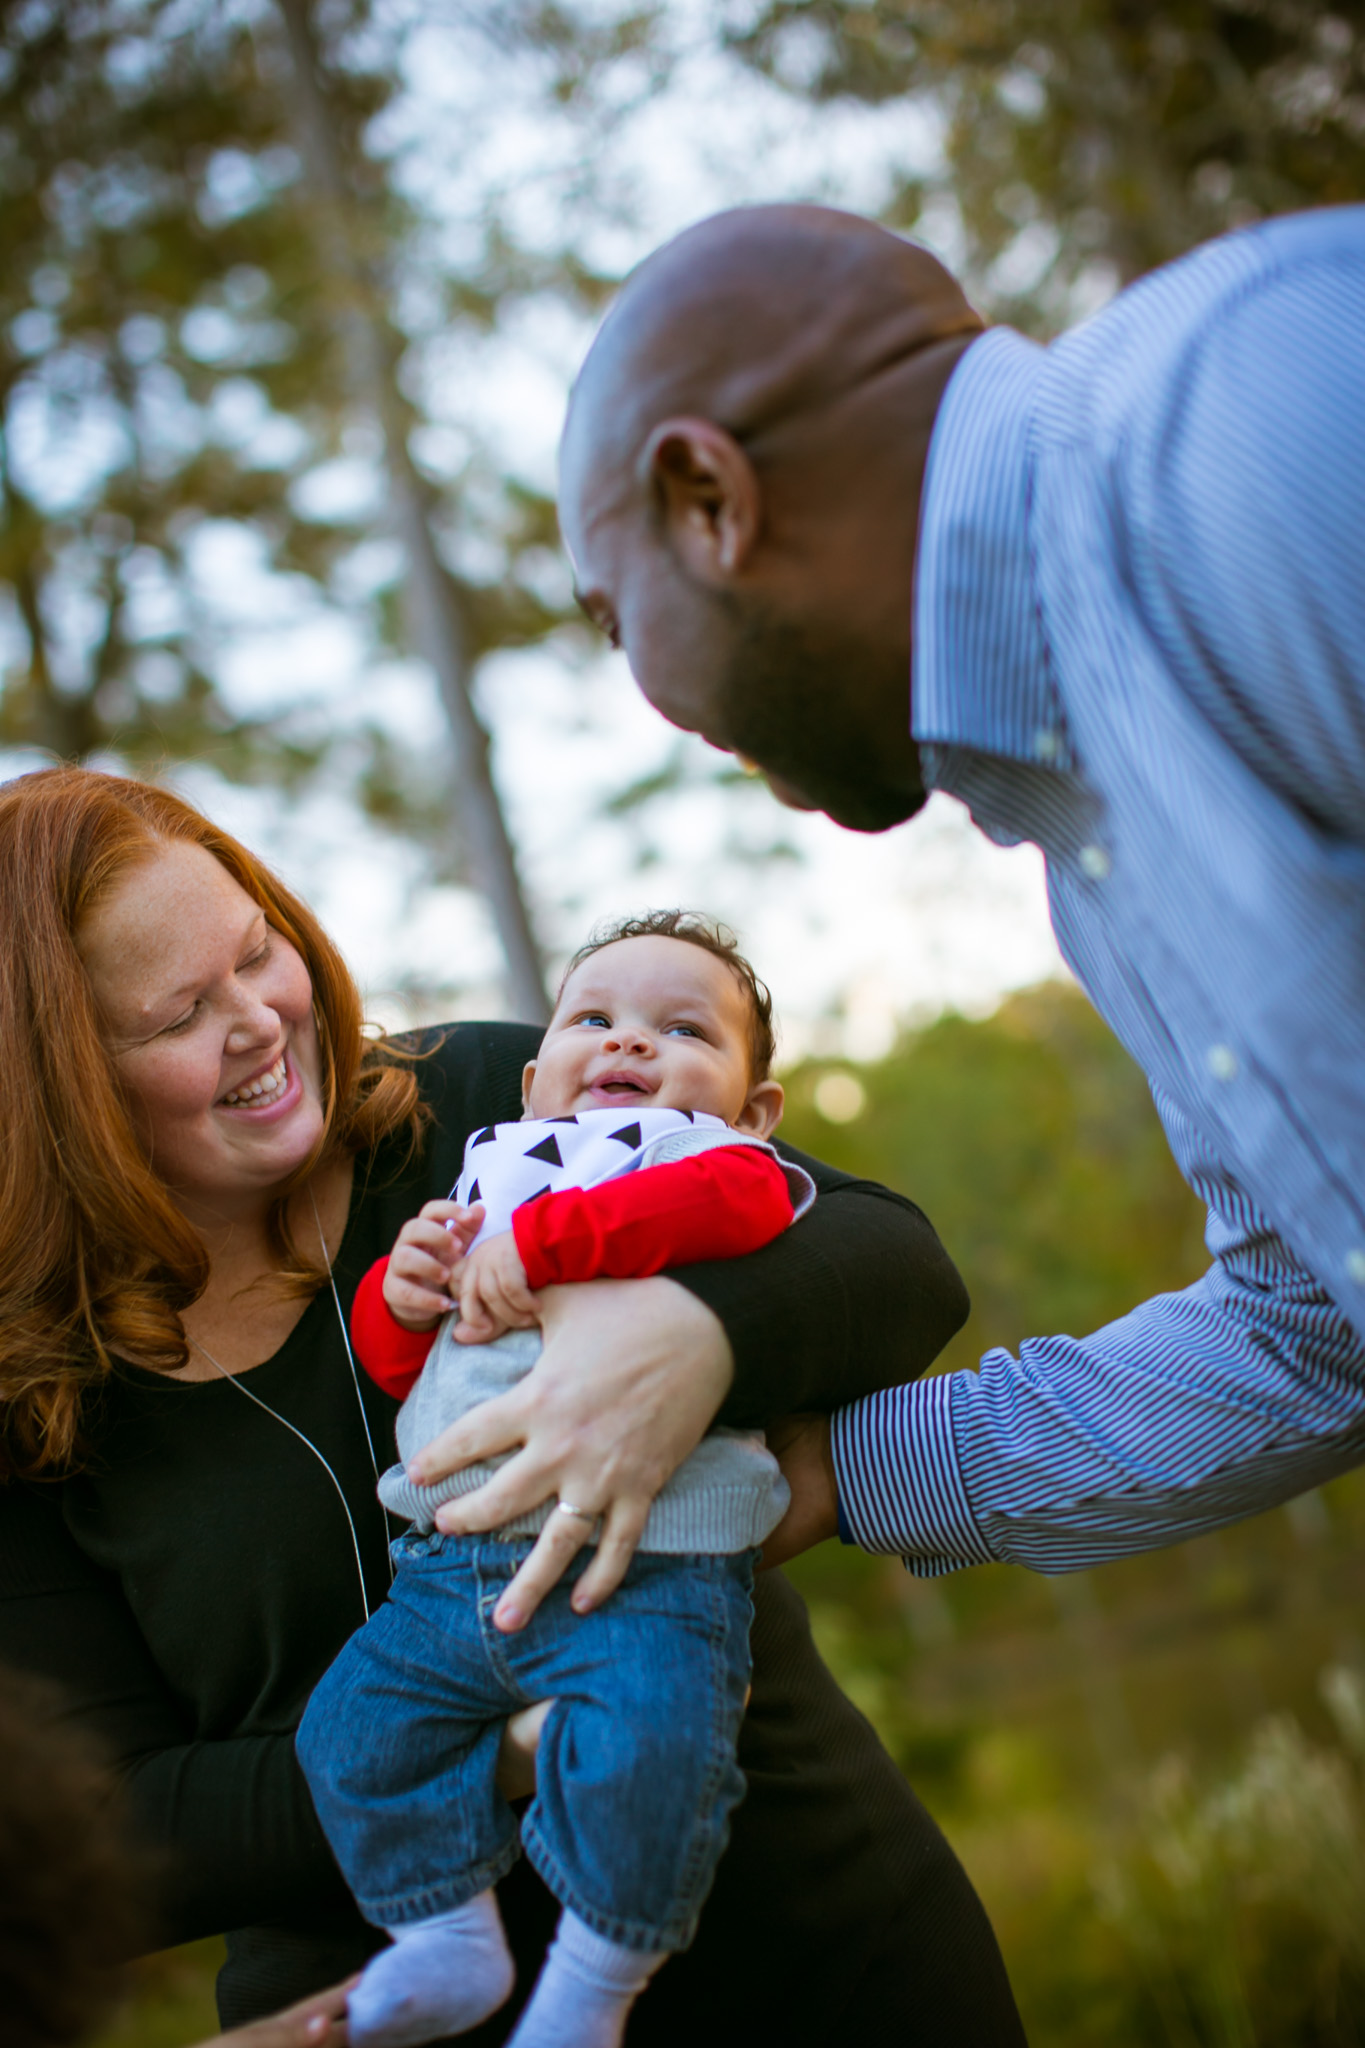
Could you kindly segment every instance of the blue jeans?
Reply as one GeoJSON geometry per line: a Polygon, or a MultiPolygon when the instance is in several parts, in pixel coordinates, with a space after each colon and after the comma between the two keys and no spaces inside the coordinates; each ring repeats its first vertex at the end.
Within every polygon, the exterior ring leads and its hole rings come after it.
{"type": "Polygon", "coordinates": [[[573,1586],[595,1553],[585,1549],[521,1633],[504,1636],[493,1627],[491,1612],[531,1548],[531,1540],[407,1534],[393,1546],[397,1572],[390,1599],[347,1644],[314,1691],[298,1735],[298,1754],[331,1846],[365,1917],[380,1927],[404,1925],[454,1908],[499,1880],[523,1849],[555,1896],[604,1938],[642,1951],[673,1951],[689,1944],[728,1837],[728,1816],[746,1788],[734,1754],[750,1675],[753,1552],[729,1556],[636,1555],[619,1590],[590,1616],[576,1616],[568,1605],[573,1586]],[[520,1823],[493,1783],[502,1725],[514,1712],[545,1697],[555,1700],[539,1741],[536,1794],[520,1823]]]}

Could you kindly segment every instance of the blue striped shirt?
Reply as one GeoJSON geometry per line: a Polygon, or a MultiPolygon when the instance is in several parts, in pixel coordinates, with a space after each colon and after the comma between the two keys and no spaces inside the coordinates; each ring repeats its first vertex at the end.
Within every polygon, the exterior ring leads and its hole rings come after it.
{"type": "Polygon", "coordinates": [[[1043,848],[1053,921],[1064,957],[1148,1078],[1180,1169],[1208,1208],[1208,1273],[1088,1336],[1036,1338],[963,1371],[866,1399],[835,1417],[834,1450],[844,1525],[865,1549],[900,1553],[923,1576],[997,1558],[1056,1572],[1176,1541],[1274,1504],[1365,1459],[1365,207],[1288,218],[1220,240],[1136,284],[1091,322],[1046,349],[998,328],[968,349],[950,382],[930,446],[919,549],[912,726],[930,784],[959,796],[991,839],[1043,848]]]}

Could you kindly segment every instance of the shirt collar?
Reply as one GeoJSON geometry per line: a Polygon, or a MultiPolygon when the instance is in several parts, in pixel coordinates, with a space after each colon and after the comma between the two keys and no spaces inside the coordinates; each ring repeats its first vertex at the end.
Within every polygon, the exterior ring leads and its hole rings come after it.
{"type": "Polygon", "coordinates": [[[1074,768],[1061,704],[1050,678],[1035,596],[1029,546],[1030,469],[1029,434],[1033,399],[1046,358],[1044,349],[1007,328],[990,329],[964,353],[948,384],[932,434],[927,462],[917,557],[911,727],[913,738],[929,750],[930,773],[939,749],[971,749],[1062,770],[1074,768]]]}

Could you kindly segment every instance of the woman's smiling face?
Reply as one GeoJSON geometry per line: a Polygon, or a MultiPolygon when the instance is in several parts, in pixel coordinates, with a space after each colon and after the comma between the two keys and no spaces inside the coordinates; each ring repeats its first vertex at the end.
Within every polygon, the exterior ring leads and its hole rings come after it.
{"type": "Polygon", "coordinates": [[[189,1213],[228,1218],[267,1201],[312,1152],[324,1130],[319,1053],[310,976],[299,951],[267,924],[263,910],[211,854],[194,844],[171,841],[132,868],[89,916],[76,940],[93,989],[114,1063],[149,1161],[189,1213]]]}

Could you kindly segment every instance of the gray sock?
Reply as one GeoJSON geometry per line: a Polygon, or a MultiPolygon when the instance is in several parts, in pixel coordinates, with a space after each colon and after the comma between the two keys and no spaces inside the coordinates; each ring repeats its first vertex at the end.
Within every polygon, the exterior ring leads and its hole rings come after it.
{"type": "Polygon", "coordinates": [[[391,1929],[394,1945],[374,1957],[348,1999],[348,2035],[353,2048],[415,2048],[417,2044],[470,2029],[500,2007],[511,1993],[515,1974],[494,1893],[489,1889],[450,1912],[391,1929]]]}
{"type": "Polygon", "coordinates": [[[566,1909],[529,2003],[508,2048],[618,2048],[632,2004],[649,1979],[667,1958],[666,1954],[633,1950],[606,1940],[566,1909]]]}

